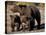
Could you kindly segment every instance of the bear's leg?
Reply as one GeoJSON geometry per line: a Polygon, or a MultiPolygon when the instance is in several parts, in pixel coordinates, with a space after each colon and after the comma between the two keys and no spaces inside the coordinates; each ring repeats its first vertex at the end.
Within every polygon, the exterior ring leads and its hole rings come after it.
{"type": "Polygon", "coordinates": [[[21,20],[20,22],[19,20],[18,24],[17,31],[20,31],[21,20]]]}
{"type": "Polygon", "coordinates": [[[20,23],[18,23],[17,31],[20,31],[20,23]]]}
{"type": "Polygon", "coordinates": [[[39,13],[36,18],[37,24],[38,22],[37,29],[40,29],[41,18],[40,13],[39,13]]]}
{"type": "Polygon", "coordinates": [[[34,18],[31,22],[30,20],[30,27],[29,31],[33,30],[34,28],[35,23],[34,18]]]}
{"type": "Polygon", "coordinates": [[[40,18],[35,19],[37,20],[38,26],[37,24],[37,29],[40,29],[40,18]]]}

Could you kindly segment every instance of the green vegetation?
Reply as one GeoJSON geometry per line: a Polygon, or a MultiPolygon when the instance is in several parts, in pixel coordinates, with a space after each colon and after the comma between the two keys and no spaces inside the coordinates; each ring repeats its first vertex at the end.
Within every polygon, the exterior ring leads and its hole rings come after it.
{"type": "Polygon", "coordinates": [[[34,3],[28,2],[18,2],[15,4],[20,5],[33,5],[34,7],[34,3]]]}
{"type": "Polygon", "coordinates": [[[24,5],[31,6],[29,5],[34,6],[42,6],[42,7],[46,5],[43,3],[39,3],[27,2],[16,2],[16,5],[24,5]]]}

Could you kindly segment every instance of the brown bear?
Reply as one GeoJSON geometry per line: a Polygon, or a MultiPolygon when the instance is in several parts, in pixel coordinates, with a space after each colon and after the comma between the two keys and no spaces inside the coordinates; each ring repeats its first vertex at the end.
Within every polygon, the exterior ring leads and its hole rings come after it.
{"type": "Polygon", "coordinates": [[[38,25],[37,28],[37,29],[41,29],[40,28],[41,17],[39,9],[33,6],[29,6],[23,5],[19,5],[20,9],[21,8],[23,15],[25,15],[29,18],[27,18],[30,22],[29,23],[30,27],[29,32],[31,29],[32,31],[35,25],[35,20],[36,20],[38,25]]]}

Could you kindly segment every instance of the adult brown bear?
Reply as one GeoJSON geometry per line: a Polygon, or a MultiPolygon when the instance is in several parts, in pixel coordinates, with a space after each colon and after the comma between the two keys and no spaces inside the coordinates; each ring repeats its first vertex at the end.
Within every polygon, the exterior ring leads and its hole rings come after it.
{"type": "Polygon", "coordinates": [[[19,5],[20,9],[21,7],[22,13],[22,14],[27,16],[29,21],[30,21],[30,29],[28,30],[33,30],[35,23],[35,18],[37,22],[37,25],[38,23],[37,29],[41,29],[40,28],[41,17],[39,9],[33,6],[29,6],[23,5],[19,5]]]}

